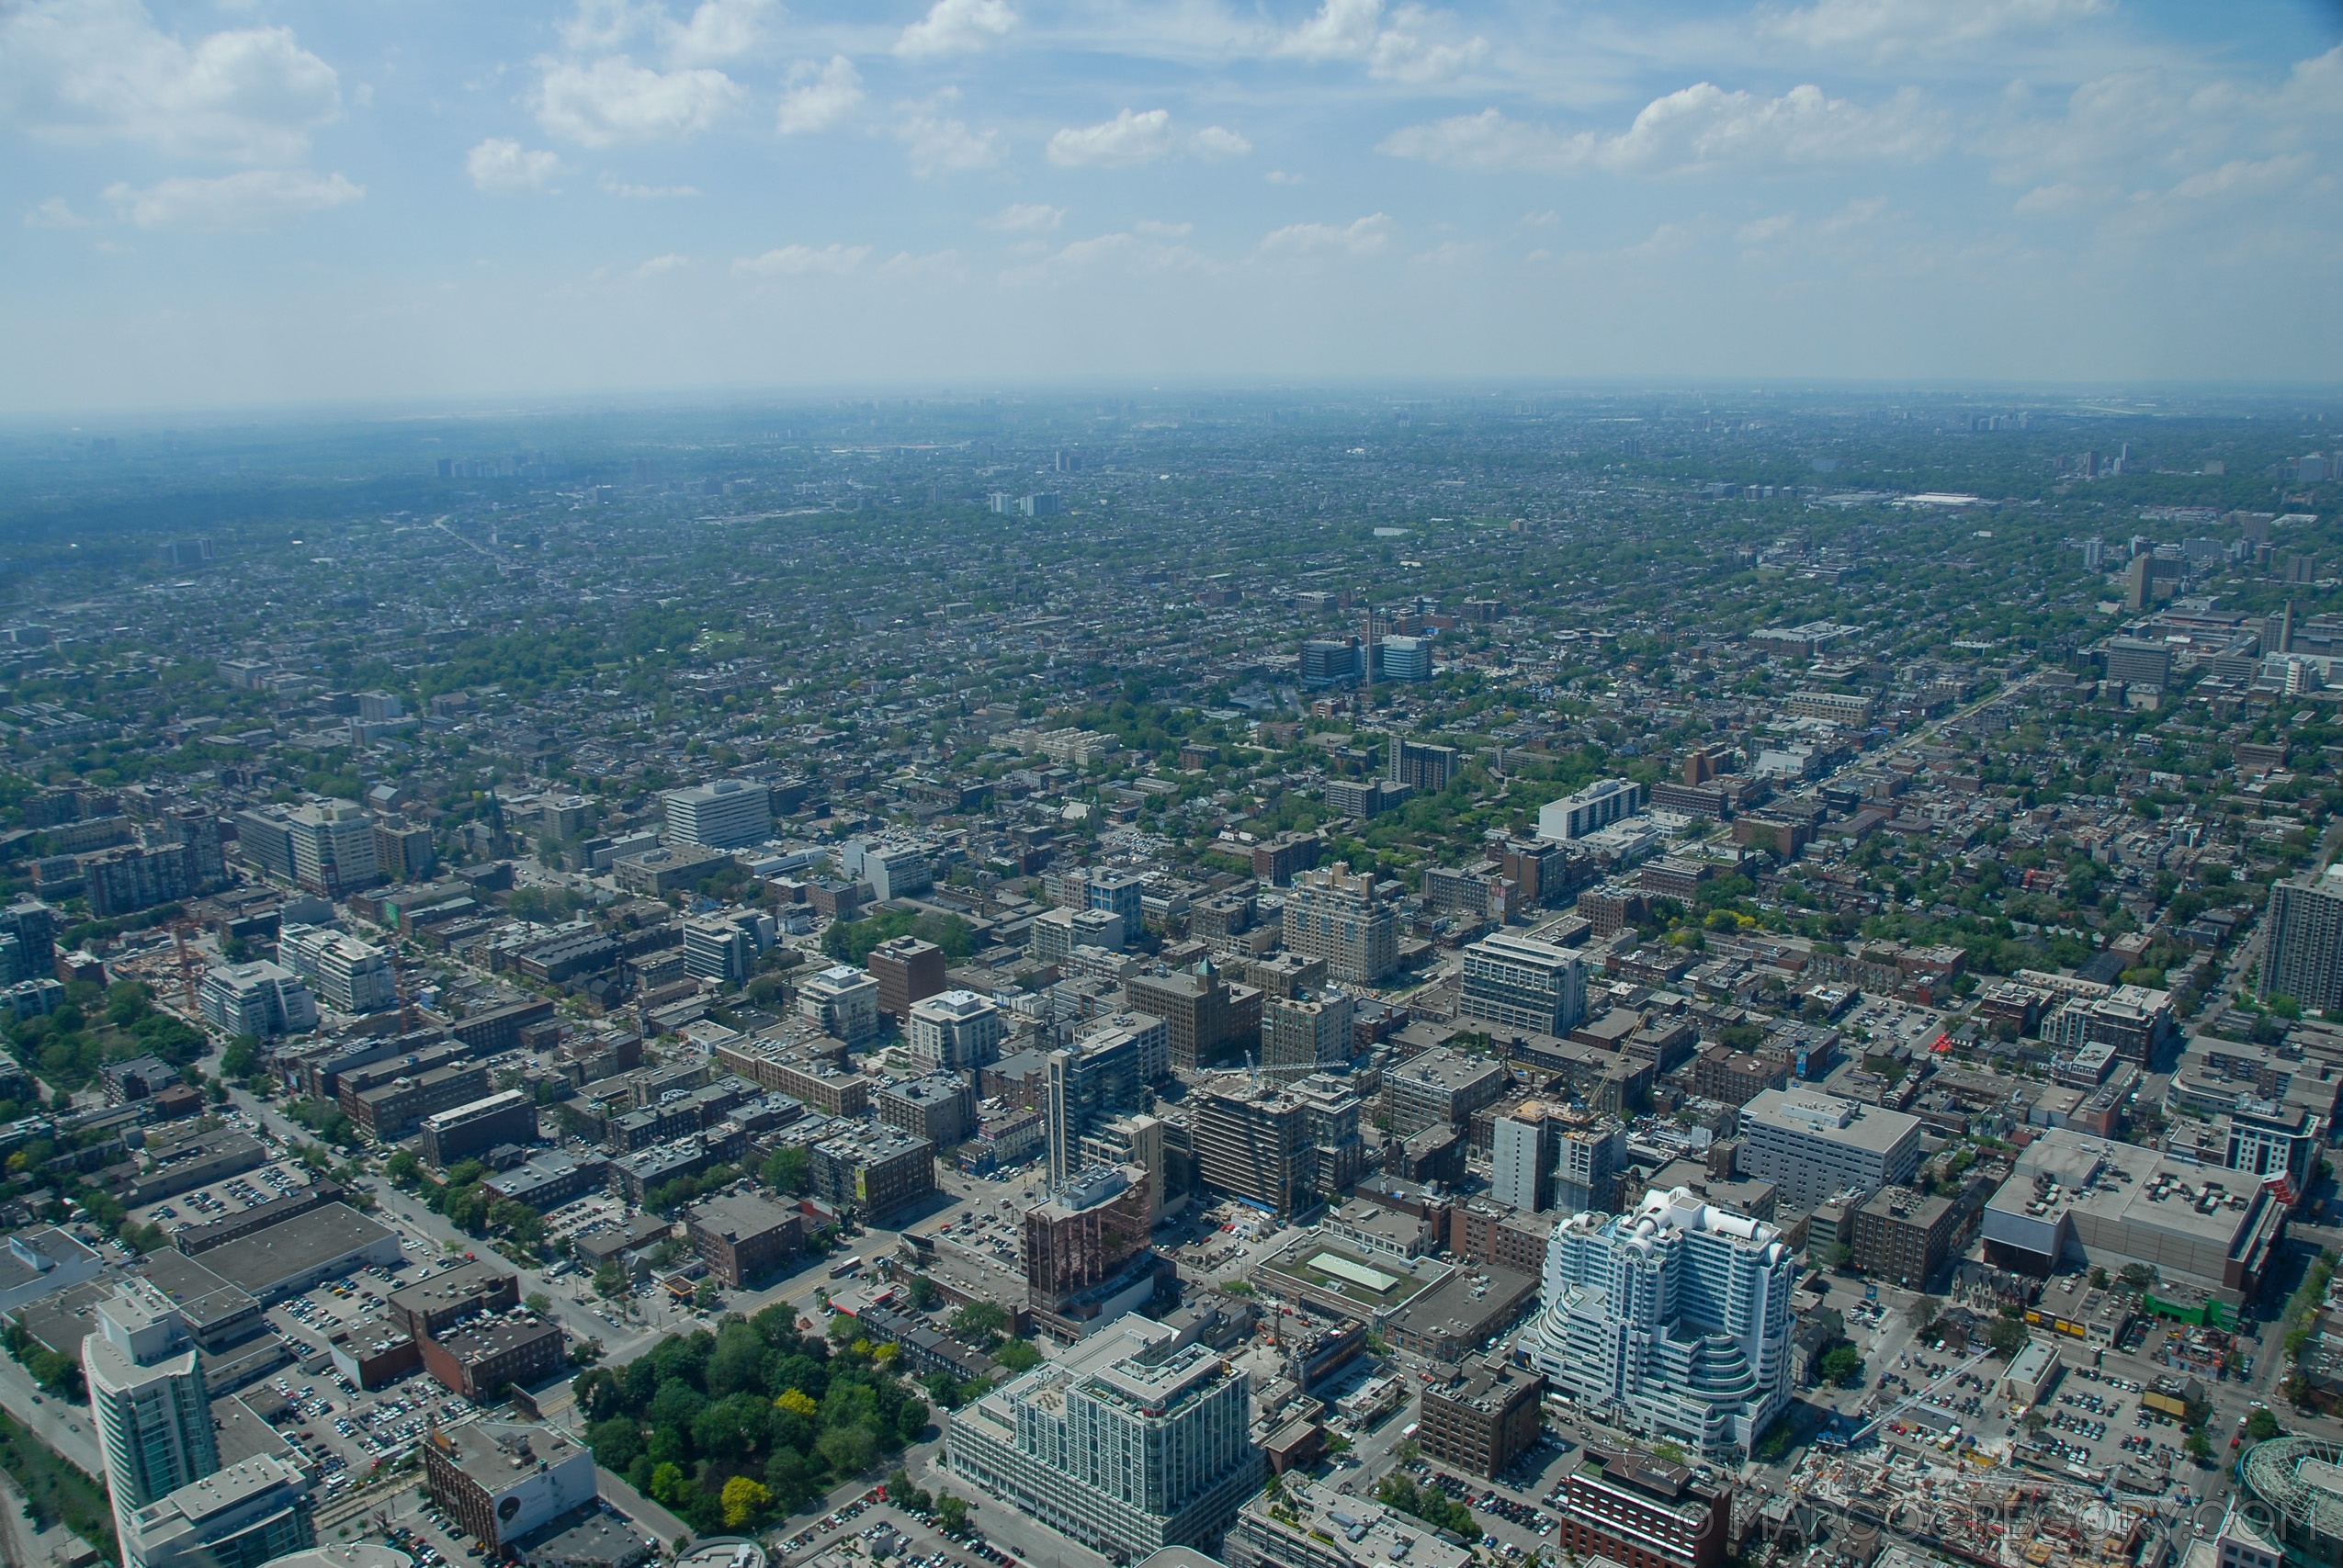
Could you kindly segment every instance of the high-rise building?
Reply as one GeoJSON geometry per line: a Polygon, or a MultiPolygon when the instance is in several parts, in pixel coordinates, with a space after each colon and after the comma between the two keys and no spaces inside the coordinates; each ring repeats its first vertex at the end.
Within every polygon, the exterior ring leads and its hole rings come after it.
{"type": "Polygon", "coordinates": [[[1288,1088],[1255,1082],[1242,1075],[1228,1075],[1205,1085],[1192,1099],[1191,1138],[1196,1178],[1203,1186],[1287,1218],[1337,1194],[1356,1180],[1364,1157],[1358,1132],[1359,1100],[1341,1080],[1319,1074],[1288,1088]]]}
{"type": "Polygon", "coordinates": [[[295,858],[288,809],[280,806],[240,811],[235,817],[238,848],[243,858],[266,874],[287,883],[295,880],[295,858]]]}
{"type": "Polygon", "coordinates": [[[1912,1115],[1844,1100],[1802,1086],[1760,1093],[1741,1108],[1739,1128],[1743,1145],[1736,1161],[1740,1173],[1776,1183],[1781,1204],[1794,1212],[1850,1192],[1867,1197],[1883,1186],[1907,1184],[1918,1164],[1922,1123],[1912,1115]]]}
{"type": "Polygon", "coordinates": [[[304,889],[333,898],[370,886],[380,879],[371,816],[355,802],[337,801],[295,808],[282,819],[289,841],[292,879],[304,889]]]}
{"type": "Polygon", "coordinates": [[[1353,1002],[1341,992],[1326,992],[1310,998],[1267,998],[1263,1000],[1261,1062],[1264,1067],[1340,1066],[1353,1055],[1353,1002]]]}
{"type": "Polygon", "coordinates": [[[1428,682],[1432,677],[1433,638],[1427,637],[1386,637],[1377,647],[1382,674],[1387,680],[1407,682],[1428,682]]]}
{"type": "Polygon", "coordinates": [[[2169,646],[2162,641],[2114,637],[2104,645],[2103,655],[2107,680],[2134,686],[2163,688],[2170,683],[2171,654],[2169,646]]]}
{"type": "Polygon", "coordinates": [[[1361,646],[1355,637],[1307,639],[1301,644],[1299,675],[1305,687],[1321,687],[1352,683],[1364,674],[1361,646]]]}
{"type": "Polygon", "coordinates": [[[1534,1213],[1553,1207],[1553,1175],[1558,1153],[1559,1122],[1550,1123],[1541,1113],[1523,1114],[1519,1107],[1515,1111],[1494,1119],[1491,1134],[1492,1197],[1497,1202],[1534,1213]]]}
{"type": "Polygon", "coordinates": [[[1055,1331],[1074,1338],[1153,1298],[1158,1270],[1150,1242],[1155,1209],[1147,1171],[1136,1166],[1094,1166],[1079,1170],[1024,1215],[1024,1259],[1031,1310],[1055,1331]]]}
{"type": "Polygon", "coordinates": [[[712,980],[723,986],[738,986],[746,983],[757,954],[754,939],[741,926],[719,919],[690,918],[680,923],[683,938],[683,961],[685,973],[695,977],[712,980]]]}
{"type": "Polygon", "coordinates": [[[1561,799],[1548,803],[1540,808],[1537,833],[1541,839],[1565,841],[1585,837],[1640,811],[1645,802],[1644,785],[1620,778],[1603,779],[1561,799]]]}
{"type": "Polygon", "coordinates": [[[124,1568],[253,1568],[316,1546],[308,1475],[291,1461],[266,1454],[245,1459],[177,1488],[160,1500],[131,1512],[119,1537],[124,1568]]]}
{"type": "Polygon", "coordinates": [[[1501,931],[1465,948],[1459,1016],[1554,1036],[1567,1036],[1583,1019],[1585,1012],[1584,961],[1572,951],[1524,935],[1501,931]]]}
{"type": "Polygon", "coordinates": [[[908,1005],[907,1038],[911,1054],[923,1064],[939,1070],[979,1070],[998,1060],[1000,1043],[1007,1032],[998,1006],[971,990],[951,989],[916,998],[908,1005]]]}
{"type": "Polygon", "coordinates": [[[1150,1204],[1150,1225],[1160,1221],[1168,1211],[1172,1171],[1166,1160],[1165,1124],[1154,1115],[1137,1113],[1101,1118],[1081,1135],[1079,1146],[1079,1164],[1084,1167],[1100,1165],[1138,1167],[1147,1174],[1150,1204]]]}
{"type": "Polygon", "coordinates": [[[1070,1179],[1081,1166],[1080,1140],[1096,1120],[1148,1110],[1149,1096],[1141,1063],[1142,1031],[1113,1029],[1078,1040],[1070,1048],[1050,1052],[1045,1059],[1045,1114],[1048,1142],[1048,1171],[1053,1185],[1070,1179]]]}
{"type": "Polygon", "coordinates": [[[218,1448],[198,1350],[185,1317],[169,1297],[144,1277],[123,1280],[96,1308],[97,1329],[83,1341],[83,1363],[119,1539],[130,1537],[135,1514],[220,1469],[218,1448]]]}
{"type": "Polygon", "coordinates": [[[1135,872],[1100,868],[1090,873],[1087,887],[1087,908],[1120,916],[1126,942],[1141,931],[1143,922],[1142,902],[1145,878],[1135,872]]]}
{"type": "Polygon", "coordinates": [[[877,983],[865,972],[844,964],[821,970],[801,984],[798,995],[799,1015],[826,1033],[851,1045],[877,1037],[882,1028],[877,1002],[877,983]]]}
{"type": "Polygon", "coordinates": [[[1264,1457],[1248,1439],[1251,1404],[1248,1375],[1203,1342],[1181,1344],[1174,1329],[1127,1314],[1094,1335],[1062,1359],[1047,1361],[950,1415],[945,1443],[953,1472],[1047,1528],[1123,1562],[1138,1562],[1168,1545],[1210,1548],[1261,1484],[1264,1457]]]}
{"type": "Polygon", "coordinates": [[[1619,1216],[1583,1212],[1557,1226],[1547,1249],[1540,1314],[1522,1345],[1551,1384],[1591,1413],[1711,1456],[1749,1446],[1787,1404],[1794,1258],[1772,1225],[1700,1201],[1688,1189],[1649,1192],[1632,1212],[1619,1216]]]}
{"type": "Polygon", "coordinates": [[[2280,995],[2292,999],[2307,1010],[2343,1010],[2343,861],[2319,874],[2307,874],[2271,883],[2267,905],[2265,956],[2260,967],[2258,995],[2265,1001],[2280,995]]]}
{"type": "Polygon", "coordinates": [[[1139,975],[1126,982],[1125,992],[1131,1009],[1163,1020],[1167,1027],[1170,1066],[1189,1069],[1215,1065],[1226,1053],[1234,1032],[1230,988],[1209,966],[1200,973],[1181,971],[1161,975],[1139,975]]]}
{"type": "Polygon", "coordinates": [[[1364,987],[1378,986],[1398,965],[1398,919],[1395,911],[1380,901],[1372,874],[1330,867],[1302,872],[1295,877],[1283,914],[1283,936],[1285,948],[1304,959],[1323,958],[1334,981],[1364,987]]]}
{"type": "Polygon", "coordinates": [[[1560,1122],[1553,1193],[1554,1207],[1563,1214],[1611,1210],[1617,1193],[1619,1176],[1626,1163],[1626,1134],[1623,1125],[1613,1118],[1574,1111],[1548,1117],[1560,1122]]]}
{"type": "Polygon", "coordinates": [[[1409,786],[1420,795],[1432,795],[1445,789],[1462,767],[1462,752],[1456,748],[1392,737],[1388,775],[1397,782],[1409,786]]]}
{"type": "Polygon", "coordinates": [[[328,1006],[345,1013],[366,1013],[399,1006],[398,987],[389,951],[332,928],[296,924],[283,927],[278,941],[278,959],[310,984],[317,998],[328,1006]]]}
{"type": "Polygon", "coordinates": [[[938,945],[905,934],[879,943],[872,949],[866,963],[868,972],[878,984],[878,1009],[901,1022],[907,1021],[913,1004],[946,990],[945,953],[938,945]]]}
{"type": "Polygon", "coordinates": [[[840,847],[839,857],[840,869],[849,880],[869,886],[875,902],[924,896],[934,888],[932,846],[922,841],[893,837],[883,837],[875,840],[853,840],[840,847]]]}
{"type": "Polygon", "coordinates": [[[317,1027],[319,1015],[314,996],[297,974],[274,963],[259,961],[241,964],[214,967],[208,972],[199,990],[198,1002],[204,1019],[232,1034],[248,1034],[264,1039],[274,1035],[306,1032],[317,1027]]]}
{"type": "Polygon", "coordinates": [[[1386,1104],[1392,1135],[1404,1138],[1435,1125],[1464,1131],[1469,1126],[1474,1112],[1497,1101],[1514,1082],[1503,1063],[1445,1047],[1435,1047],[1385,1071],[1386,1104]]]}
{"type": "Polygon", "coordinates": [[[665,811],[665,841],[715,849],[734,849],[760,843],[772,837],[771,791],[764,783],[737,779],[720,779],[708,784],[666,792],[662,797],[665,811]]]}

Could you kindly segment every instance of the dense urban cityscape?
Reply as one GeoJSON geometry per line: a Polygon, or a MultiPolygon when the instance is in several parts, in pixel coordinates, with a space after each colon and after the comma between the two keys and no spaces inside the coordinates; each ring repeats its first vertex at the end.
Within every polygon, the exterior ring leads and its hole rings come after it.
{"type": "Polygon", "coordinates": [[[279,422],[22,425],[0,436],[1,1114],[0,1560],[130,1568],[2281,1568],[2343,1555],[2343,1229],[2329,1152],[2343,1085],[2343,443],[2323,401],[2269,396],[1589,389],[945,394],[279,422]]]}

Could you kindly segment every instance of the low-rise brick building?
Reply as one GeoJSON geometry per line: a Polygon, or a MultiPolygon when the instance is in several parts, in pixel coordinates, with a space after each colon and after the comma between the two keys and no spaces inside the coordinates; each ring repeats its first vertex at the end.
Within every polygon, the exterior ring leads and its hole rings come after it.
{"type": "Polygon", "coordinates": [[[1875,1193],[1855,1212],[1853,1261],[1858,1269],[1912,1290],[1923,1290],[1947,1259],[1960,1220],[1958,1207],[1951,1199],[1902,1187],[1887,1187],[1875,1193]]]}
{"type": "Polygon", "coordinates": [[[473,1320],[419,1343],[424,1369],[444,1386],[470,1400],[494,1402],[510,1383],[526,1388],[559,1374],[565,1363],[566,1337],[560,1325],[523,1310],[473,1320]]]}
{"type": "Polygon", "coordinates": [[[736,1291],[778,1269],[797,1256],[802,1244],[803,1222],[799,1213],[755,1196],[727,1193],[699,1204],[688,1216],[688,1235],[695,1253],[706,1261],[712,1273],[736,1291]]]}
{"type": "Polygon", "coordinates": [[[1543,1380],[1530,1370],[1508,1368],[1501,1363],[1477,1365],[1457,1374],[1446,1383],[1425,1387],[1420,1397],[1419,1440],[1426,1453],[1439,1461],[1477,1477],[1495,1478],[1535,1441],[1542,1428],[1541,1405],[1543,1380]]]}

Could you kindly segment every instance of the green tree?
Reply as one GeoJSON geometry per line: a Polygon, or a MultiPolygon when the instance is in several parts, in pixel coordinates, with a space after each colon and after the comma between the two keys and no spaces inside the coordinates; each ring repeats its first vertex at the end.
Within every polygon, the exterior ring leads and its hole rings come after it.
{"type": "Polygon", "coordinates": [[[1840,1344],[1827,1351],[1821,1359],[1820,1371],[1824,1380],[1842,1387],[1858,1386],[1863,1378],[1861,1352],[1852,1344],[1840,1344]]]}
{"type": "Polygon", "coordinates": [[[803,1147],[785,1147],[775,1152],[766,1161],[761,1171],[764,1181],[777,1191],[788,1194],[799,1193],[804,1190],[809,1171],[809,1156],[803,1147]]]}
{"type": "Polygon", "coordinates": [[[967,1343],[980,1344],[1002,1333],[1008,1326],[1009,1319],[1006,1310],[993,1302],[970,1302],[951,1315],[947,1325],[951,1336],[967,1343]]]}
{"type": "Polygon", "coordinates": [[[594,1288],[599,1295],[606,1299],[616,1299],[628,1294],[630,1286],[626,1275],[616,1261],[606,1261],[597,1269],[593,1278],[594,1288]]]}
{"type": "Polygon", "coordinates": [[[2264,1441],[2281,1435],[2281,1427],[2273,1412],[2265,1407],[2255,1409],[2249,1414],[2246,1427],[2245,1435],[2249,1441],[2257,1442],[2264,1441]]]}
{"type": "Polygon", "coordinates": [[[969,1506],[965,1500],[946,1491],[937,1495],[934,1508],[939,1528],[947,1535],[955,1537],[965,1536],[968,1528],[969,1506]]]}

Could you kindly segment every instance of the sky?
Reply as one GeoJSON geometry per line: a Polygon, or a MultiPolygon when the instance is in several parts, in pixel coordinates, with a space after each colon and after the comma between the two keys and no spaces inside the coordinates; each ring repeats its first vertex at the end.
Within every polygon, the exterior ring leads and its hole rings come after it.
{"type": "Polygon", "coordinates": [[[0,0],[0,411],[11,413],[858,387],[968,392],[1022,386],[1446,378],[1528,386],[1604,380],[2334,383],[2343,254],[2343,3],[2122,0],[1577,0],[1442,6],[1399,0],[0,0]]]}

